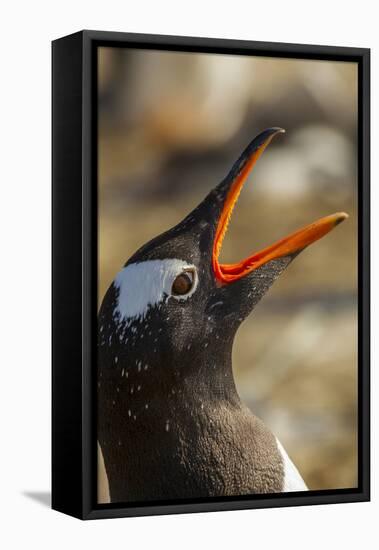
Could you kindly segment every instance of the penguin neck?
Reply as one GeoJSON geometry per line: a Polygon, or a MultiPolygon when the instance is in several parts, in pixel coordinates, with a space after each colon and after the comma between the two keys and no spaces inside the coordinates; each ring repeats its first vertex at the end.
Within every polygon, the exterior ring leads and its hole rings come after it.
{"type": "Polygon", "coordinates": [[[175,491],[180,487],[194,496],[213,483],[205,474],[204,486],[199,486],[195,480],[193,488],[188,489],[188,479],[192,479],[192,468],[199,469],[203,467],[202,456],[207,445],[210,453],[216,457],[220,455],[217,441],[222,439],[225,418],[230,419],[245,413],[235,387],[232,369],[232,339],[228,341],[220,336],[206,345],[199,340],[175,350],[162,345],[156,352],[148,346],[120,350],[117,362],[114,349],[104,345],[100,348],[102,353],[111,354],[107,361],[99,362],[98,402],[99,438],[105,460],[112,499],[121,501],[126,493],[131,500],[138,500],[142,494],[149,496],[162,495],[166,490],[164,479],[175,479],[175,491]],[[148,491],[140,487],[141,480],[145,480],[148,491]],[[199,456],[200,466],[196,466],[199,456]]]}
{"type": "Polygon", "coordinates": [[[183,376],[186,393],[205,402],[209,402],[215,405],[227,401],[231,403],[239,402],[239,398],[237,392],[234,379],[232,365],[232,348],[227,341],[216,340],[214,344],[203,349],[195,349],[190,359],[190,364],[186,363],[186,368],[183,376]]]}
{"type": "Polygon", "coordinates": [[[146,355],[146,350],[142,350],[130,363],[125,365],[125,372],[128,378],[128,391],[139,392],[147,395],[149,399],[156,401],[162,400],[163,404],[168,398],[173,401],[173,396],[177,396],[178,401],[189,403],[194,402],[210,403],[215,406],[220,403],[240,404],[233,375],[232,362],[232,351],[233,339],[219,338],[211,342],[184,344],[183,349],[159,353],[155,353],[153,357],[146,355]]]}

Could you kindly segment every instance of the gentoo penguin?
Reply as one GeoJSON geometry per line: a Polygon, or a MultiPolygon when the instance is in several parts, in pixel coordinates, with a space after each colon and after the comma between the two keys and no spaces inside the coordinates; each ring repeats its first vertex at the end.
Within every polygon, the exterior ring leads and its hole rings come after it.
{"type": "Polygon", "coordinates": [[[348,216],[344,213],[336,213],[322,218],[235,264],[219,263],[219,254],[232,212],[242,187],[256,161],[275,135],[285,130],[270,127],[258,135],[247,147],[228,174],[182,222],[144,245],[129,259],[115,278],[103,300],[98,319],[98,437],[104,459],[111,502],[149,501],[296,491],[306,491],[307,487],[296,468],[275,436],[241,401],[235,387],[232,368],[232,346],[237,329],[277,278],[303,249],[327,233],[348,216]]]}

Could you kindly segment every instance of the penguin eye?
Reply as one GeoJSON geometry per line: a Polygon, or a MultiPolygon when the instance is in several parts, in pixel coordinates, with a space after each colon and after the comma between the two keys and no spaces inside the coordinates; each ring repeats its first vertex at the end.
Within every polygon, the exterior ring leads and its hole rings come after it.
{"type": "Polygon", "coordinates": [[[188,294],[191,290],[194,284],[195,276],[194,278],[194,273],[191,269],[187,271],[183,272],[177,276],[173,283],[172,288],[172,294],[177,296],[184,295],[188,294]]]}

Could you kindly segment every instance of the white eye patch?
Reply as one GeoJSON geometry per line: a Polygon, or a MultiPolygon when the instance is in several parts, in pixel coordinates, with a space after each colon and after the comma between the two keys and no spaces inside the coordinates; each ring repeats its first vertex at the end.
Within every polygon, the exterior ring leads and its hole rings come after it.
{"type": "Polygon", "coordinates": [[[179,301],[186,300],[195,292],[198,282],[196,267],[181,260],[175,259],[166,259],[164,260],[150,260],[143,262],[131,264],[125,267],[119,272],[114,281],[115,287],[119,289],[118,303],[115,309],[115,313],[121,320],[145,317],[149,307],[163,303],[166,297],[172,296],[179,301]],[[179,296],[173,296],[172,291],[172,286],[176,277],[187,270],[193,271],[194,275],[194,282],[192,288],[187,294],[179,296]]]}

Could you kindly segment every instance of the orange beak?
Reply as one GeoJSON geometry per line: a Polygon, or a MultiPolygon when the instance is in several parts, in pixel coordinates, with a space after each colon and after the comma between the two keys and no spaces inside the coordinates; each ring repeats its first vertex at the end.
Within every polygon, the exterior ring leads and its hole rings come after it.
{"type": "Polygon", "coordinates": [[[243,162],[240,170],[230,185],[219,219],[214,240],[212,258],[213,270],[217,280],[221,284],[230,283],[237,280],[270,261],[282,257],[296,254],[325,235],[349,216],[345,212],[340,212],[326,216],[298,230],[284,238],[258,252],[254,253],[240,262],[233,264],[221,264],[218,260],[223,242],[233,210],[243,186],[256,162],[275,135],[286,132],[280,128],[272,128],[263,133],[264,139],[260,141],[259,146],[252,150],[243,162]]]}

